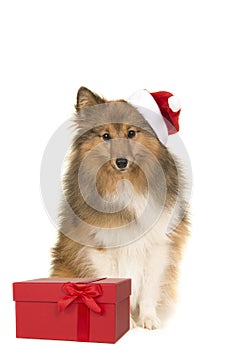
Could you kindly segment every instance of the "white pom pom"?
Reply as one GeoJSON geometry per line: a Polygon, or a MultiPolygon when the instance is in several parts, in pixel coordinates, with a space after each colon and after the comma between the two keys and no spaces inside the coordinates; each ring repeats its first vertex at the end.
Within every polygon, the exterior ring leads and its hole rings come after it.
{"type": "Polygon", "coordinates": [[[173,95],[174,96],[172,96],[168,98],[168,102],[170,109],[174,112],[178,112],[181,108],[180,102],[179,101],[177,97],[173,95]]]}

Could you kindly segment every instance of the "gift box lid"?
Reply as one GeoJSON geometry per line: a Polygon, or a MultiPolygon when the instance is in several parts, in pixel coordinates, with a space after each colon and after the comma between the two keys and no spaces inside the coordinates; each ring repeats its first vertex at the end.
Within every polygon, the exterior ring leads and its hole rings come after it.
{"type": "Polygon", "coordinates": [[[64,297],[64,292],[62,288],[64,283],[68,282],[75,283],[88,283],[97,284],[101,285],[102,291],[102,295],[95,298],[97,303],[115,303],[119,302],[127,297],[131,294],[131,279],[117,278],[100,278],[98,279],[90,278],[42,278],[41,279],[29,280],[28,281],[16,282],[13,283],[13,300],[19,302],[19,301],[36,302],[56,302],[60,299],[64,297]]]}

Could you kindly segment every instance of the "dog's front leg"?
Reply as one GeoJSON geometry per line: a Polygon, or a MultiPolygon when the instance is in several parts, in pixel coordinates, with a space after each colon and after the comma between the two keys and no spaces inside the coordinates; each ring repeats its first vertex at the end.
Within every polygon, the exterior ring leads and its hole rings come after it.
{"type": "Polygon", "coordinates": [[[150,255],[148,256],[144,271],[144,275],[142,288],[139,300],[139,314],[138,325],[144,328],[153,329],[157,329],[160,325],[160,321],[157,314],[157,306],[160,299],[160,295],[162,279],[167,266],[168,266],[169,256],[169,245],[166,243],[161,245],[155,245],[152,250],[150,255]]]}

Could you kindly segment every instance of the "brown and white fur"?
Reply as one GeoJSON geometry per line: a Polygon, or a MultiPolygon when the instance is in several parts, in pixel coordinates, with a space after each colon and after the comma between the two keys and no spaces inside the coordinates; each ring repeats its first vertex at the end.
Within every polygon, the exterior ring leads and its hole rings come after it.
{"type": "Polygon", "coordinates": [[[83,87],[78,90],[75,120],[77,133],[72,143],[66,173],[63,180],[65,199],[61,206],[61,217],[59,237],[56,245],[53,249],[52,277],[119,277],[132,278],[131,315],[132,326],[136,324],[145,328],[154,329],[160,325],[159,312],[174,301],[178,274],[178,267],[182,254],[182,250],[188,235],[188,221],[183,194],[184,182],[179,162],[159,140],[141,114],[131,105],[124,100],[108,101],[83,87]],[[123,170],[116,167],[116,158],[128,159],[128,164],[123,170]],[[103,134],[109,134],[110,140],[103,140],[103,134]],[[129,137],[129,130],[133,130],[134,136],[129,137]],[[77,180],[81,173],[81,181],[77,180]]]}

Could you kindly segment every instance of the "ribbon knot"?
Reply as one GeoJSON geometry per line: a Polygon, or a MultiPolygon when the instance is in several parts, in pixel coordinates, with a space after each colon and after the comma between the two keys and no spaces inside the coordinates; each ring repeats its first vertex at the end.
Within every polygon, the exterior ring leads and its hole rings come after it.
{"type": "Polygon", "coordinates": [[[102,290],[101,285],[97,284],[83,283],[79,283],[65,282],[62,288],[66,295],[58,301],[58,308],[59,312],[63,311],[65,309],[72,303],[76,301],[80,301],[84,303],[89,309],[96,313],[101,313],[101,309],[94,299],[94,298],[99,296],[102,295],[102,290]]]}

